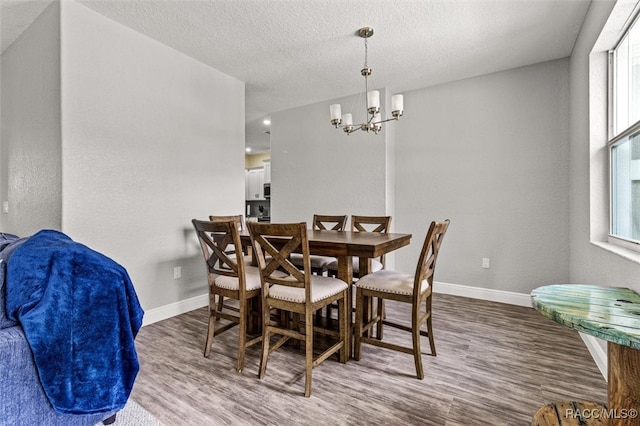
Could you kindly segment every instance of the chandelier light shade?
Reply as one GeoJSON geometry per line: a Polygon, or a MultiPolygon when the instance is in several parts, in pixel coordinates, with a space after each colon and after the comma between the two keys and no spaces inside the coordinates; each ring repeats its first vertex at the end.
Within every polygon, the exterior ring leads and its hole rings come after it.
{"type": "Polygon", "coordinates": [[[368,67],[368,50],[367,41],[374,33],[372,27],[364,27],[358,30],[357,35],[365,39],[365,58],[364,67],[361,71],[361,75],[365,78],[366,106],[366,122],[354,125],[353,122],[353,117],[351,113],[342,114],[341,105],[337,104],[330,105],[330,117],[331,123],[336,128],[341,128],[346,134],[350,134],[358,130],[361,130],[377,134],[382,128],[383,123],[393,120],[398,120],[403,114],[403,95],[399,94],[392,96],[391,103],[392,118],[382,119],[380,113],[380,94],[378,90],[368,91],[368,77],[372,74],[372,69],[368,67]]]}

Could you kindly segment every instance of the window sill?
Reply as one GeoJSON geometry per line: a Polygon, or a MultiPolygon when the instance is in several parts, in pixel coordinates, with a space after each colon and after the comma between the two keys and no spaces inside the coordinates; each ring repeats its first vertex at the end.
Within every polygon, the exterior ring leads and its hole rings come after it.
{"type": "Polygon", "coordinates": [[[633,262],[640,264],[640,252],[625,248],[618,245],[607,242],[591,241],[591,245],[592,244],[609,252],[613,253],[633,262]]]}

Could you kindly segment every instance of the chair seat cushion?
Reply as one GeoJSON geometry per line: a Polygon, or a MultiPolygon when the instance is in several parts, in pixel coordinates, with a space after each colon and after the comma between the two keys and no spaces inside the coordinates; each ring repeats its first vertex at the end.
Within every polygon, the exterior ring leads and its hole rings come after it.
{"type": "MultiPolygon", "coordinates": [[[[246,290],[249,291],[255,290],[261,288],[260,271],[257,267],[245,265],[245,276],[246,290]]],[[[215,286],[229,290],[239,290],[239,279],[236,277],[221,275],[217,275],[214,281],[215,286]]]]}
{"type": "MultiPolygon", "coordinates": [[[[311,298],[312,304],[335,295],[349,288],[344,281],[334,278],[317,275],[311,275],[311,298]]],[[[268,292],[271,298],[289,301],[297,303],[305,303],[305,289],[290,287],[283,285],[273,285],[268,292]]]]}
{"type": "MultiPolygon", "coordinates": [[[[382,263],[376,259],[371,259],[371,272],[376,272],[382,269],[383,267],[382,263]]],[[[353,273],[358,275],[359,271],[359,258],[354,256],[353,261],[353,273]]],[[[327,265],[327,269],[330,271],[338,271],[338,264],[337,260],[332,262],[327,265]]]]}
{"type": "MultiPolygon", "coordinates": [[[[315,269],[326,269],[327,265],[332,262],[336,261],[335,257],[324,256],[314,255],[310,255],[309,258],[311,267],[315,269]]],[[[303,267],[303,255],[298,253],[292,253],[290,257],[292,263],[299,267],[303,267]]]]}
{"type": "MultiPolygon", "coordinates": [[[[358,280],[355,284],[356,287],[377,291],[405,295],[409,295],[413,294],[414,279],[414,275],[390,270],[383,270],[385,269],[366,275],[358,280]]],[[[424,280],[421,286],[421,293],[427,290],[429,286],[428,282],[424,280]]]]}

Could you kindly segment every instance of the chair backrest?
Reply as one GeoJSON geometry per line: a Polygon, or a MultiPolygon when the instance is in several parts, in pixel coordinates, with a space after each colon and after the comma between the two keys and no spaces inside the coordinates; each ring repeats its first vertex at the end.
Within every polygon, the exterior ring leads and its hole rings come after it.
{"type": "Polygon", "coordinates": [[[391,220],[391,216],[369,216],[351,215],[351,231],[356,232],[374,232],[385,233],[389,231],[391,220]]]}
{"type": "Polygon", "coordinates": [[[432,222],[427,233],[418,262],[414,283],[414,296],[418,298],[423,280],[426,280],[431,288],[433,285],[433,280],[437,258],[445,234],[451,221],[447,220],[440,222],[432,222]]]}
{"type": "Polygon", "coordinates": [[[234,215],[224,216],[214,215],[210,215],[209,218],[210,221],[225,221],[234,220],[238,221],[239,225],[238,231],[243,231],[246,227],[245,223],[245,219],[243,215],[234,215]]]}
{"type": "Polygon", "coordinates": [[[310,277],[311,267],[309,257],[309,248],[307,232],[307,226],[306,222],[281,224],[272,223],[248,222],[247,224],[261,273],[263,297],[267,297],[269,293],[269,287],[274,284],[305,289],[305,300],[309,303],[311,299],[310,288],[310,277]],[[303,270],[298,269],[290,260],[290,253],[303,253],[303,270]]]}
{"type": "MultiPolygon", "coordinates": [[[[391,220],[391,216],[369,216],[351,215],[351,231],[356,232],[373,232],[386,233],[389,231],[391,220]]],[[[385,255],[380,256],[380,261],[384,268],[385,264],[385,255]]]]}
{"type": "Polygon", "coordinates": [[[208,221],[192,220],[193,225],[200,243],[209,276],[209,283],[213,285],[214,275],[222,275],[239,278],[239,288],[242,293],[245,289],[245,267],[239,231],[241,216],[210,216],[214,220],[208,221]]]}
{"type": "Polygon", "coordinates": [[[343,231],[346,226],[348,215],[320,215],[314,214],[313,219],[313,230],[330,230],[343,231]]]}

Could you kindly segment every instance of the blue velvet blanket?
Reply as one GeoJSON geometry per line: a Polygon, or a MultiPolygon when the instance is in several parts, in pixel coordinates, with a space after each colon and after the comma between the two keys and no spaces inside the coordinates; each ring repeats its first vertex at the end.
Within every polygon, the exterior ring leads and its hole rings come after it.
{"type": "Polygon", "coordinates": [[[142,323],[143,312],[128,274],[124,268],[109,258],[81,244],[75,242],[59,231],[43,230],[29,238],[14,251],[7,262],[6,288],[7,294],[6,304],[8,317],[20,322],[32,350],[43,388],[55,411],[64,414],[82,414],[103,413],[120,410],[127,401],[139,368],[134,339],[142,323]]]}

